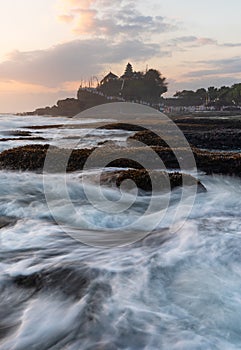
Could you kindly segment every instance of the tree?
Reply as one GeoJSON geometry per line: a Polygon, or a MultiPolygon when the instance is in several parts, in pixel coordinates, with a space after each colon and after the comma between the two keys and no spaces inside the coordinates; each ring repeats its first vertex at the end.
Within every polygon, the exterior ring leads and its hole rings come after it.
{"type": "Polygon", "coordinates": [[[214,102],[218,97],[218,89],[212,86],[208,88],[208,94],[209,100],[210,102],[214,102]]]}
{"type": "Polygon", "coordinates": [[[231,88],[230,96],[232,100],[235,104],[241,104],[241,83],[237,84],[234,84],[231,88]]]}
{"type": "Polygon", "coordinates": [[[122,78],[132,78],[133,76],[133,68],[131,64],[129,63],[128,63],[125,69],[124,76],[123,74],[122,78]]]}
{"type": "Polygon", "coordinates": [[[182,91],[177,91],[174,96],[180,100],[181,100],[181,104],[187,106],[199,105],[202,103],[199,97],[198,99],[197,96],[195,92],[191,90],[184,90],[182,91]]]}
{"type": "Polygon", "coordinates": [[[207,92],[204,88],[200,88],[198,89],[197,89],[195,93],[197,100],[198,100],[204,104],[205,102],[206,104],[207,98],[207,92]]]}
{"type": "Polygon", "coordinates": [[[132,65],[128,63],[125,69],[125,73],[121,78],[110,81],[104,81],[98,89],[106,95],[113,96],[122,96],[125,100],[138,101],[144,101],[155,104],[160,102],[161,95],[167,91],[167,87],[166,78],[162,76],[159,71],[154,69],[150,69],[145,73],[138,71],[133,71],[132,65]]]}
{"type": "Polygon", "coordinates": [[[144,80],[147,87],[147,96],[148,96],[152,99],[158,99],[163,93],[167,92],[167,87],[166,78],[164,77],[162,77],[161,73],[157,70],[153,69],[149,69],[146,73],[144,77],[144,80]]]}

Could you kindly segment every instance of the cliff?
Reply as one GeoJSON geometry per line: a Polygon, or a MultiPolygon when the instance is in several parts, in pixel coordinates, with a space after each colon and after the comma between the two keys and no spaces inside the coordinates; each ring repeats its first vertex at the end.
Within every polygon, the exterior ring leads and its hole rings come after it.
{"type": "Polygon", "coordinates": [[[110,102],[110,100],[103,96],[99,94],[94,93],[90,90],[84,89],[79,89],[77,96],[77,99],[73,98],[67,98],[63,100],[59,100],[56,105],[50,107],[48,106],[43,108],[39,108],[32,112],[27,112],[23,115],[41,115],[62,116],[66,116],[71,117],[89,108],[102,104],[110,102]]]}

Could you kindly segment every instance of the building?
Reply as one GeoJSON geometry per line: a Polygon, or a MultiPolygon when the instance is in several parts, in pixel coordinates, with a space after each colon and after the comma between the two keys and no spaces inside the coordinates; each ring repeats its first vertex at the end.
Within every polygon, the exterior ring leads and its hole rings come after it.
{"type": "Polygon", "coordinates": [[[118,80],[119,78],[118,76],[111,72],[109,73],[101,80],[100,85],[103,85],[109,82],[114,80],[118,80]]]}

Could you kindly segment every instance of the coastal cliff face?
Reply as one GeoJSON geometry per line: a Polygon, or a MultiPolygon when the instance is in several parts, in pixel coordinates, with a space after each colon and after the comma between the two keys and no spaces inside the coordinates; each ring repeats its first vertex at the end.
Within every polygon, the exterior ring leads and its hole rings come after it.
{"type": "Polygon", "coordinates": [[[72,117],[86,109],[102,104],[110,102],[107,98],[98,94],[91,93],[89,90],[80,89],[77,95],[77,99],[73,98],[67,98],[63,100],[59,100],[56,105],[50,107],[48,106],[44,108],[39,108],[32,112],[24,113],[27,115],[42,115],[61,116],[65,116],[72,117]]]}

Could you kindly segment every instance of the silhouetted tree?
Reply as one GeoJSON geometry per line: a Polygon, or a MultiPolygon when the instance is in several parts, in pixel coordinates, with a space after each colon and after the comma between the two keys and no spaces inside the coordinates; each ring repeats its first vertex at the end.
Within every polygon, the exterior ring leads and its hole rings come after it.
{"type": "Polygon", "coordinates": [[[125,72],[120,79],[104,82],[98,89],[105,94],[111,96],[122,96],[125,100],[144,101],[152,103],[160,103],[160,96],[167,91],[167,87],[166,78],[162,77],[161,73],[157,70],[153,69],[149,69],[146,73],[133,71],[132,65],[128,63],[125,69],[125,72]]]}
{"type": "Polygon", "coordinates": [[[128,63],[125,69],[124,76],[123,74],[122,78],[132,78],[133,76],[133,68],[131,64],[129,63],[128,63]]]}

